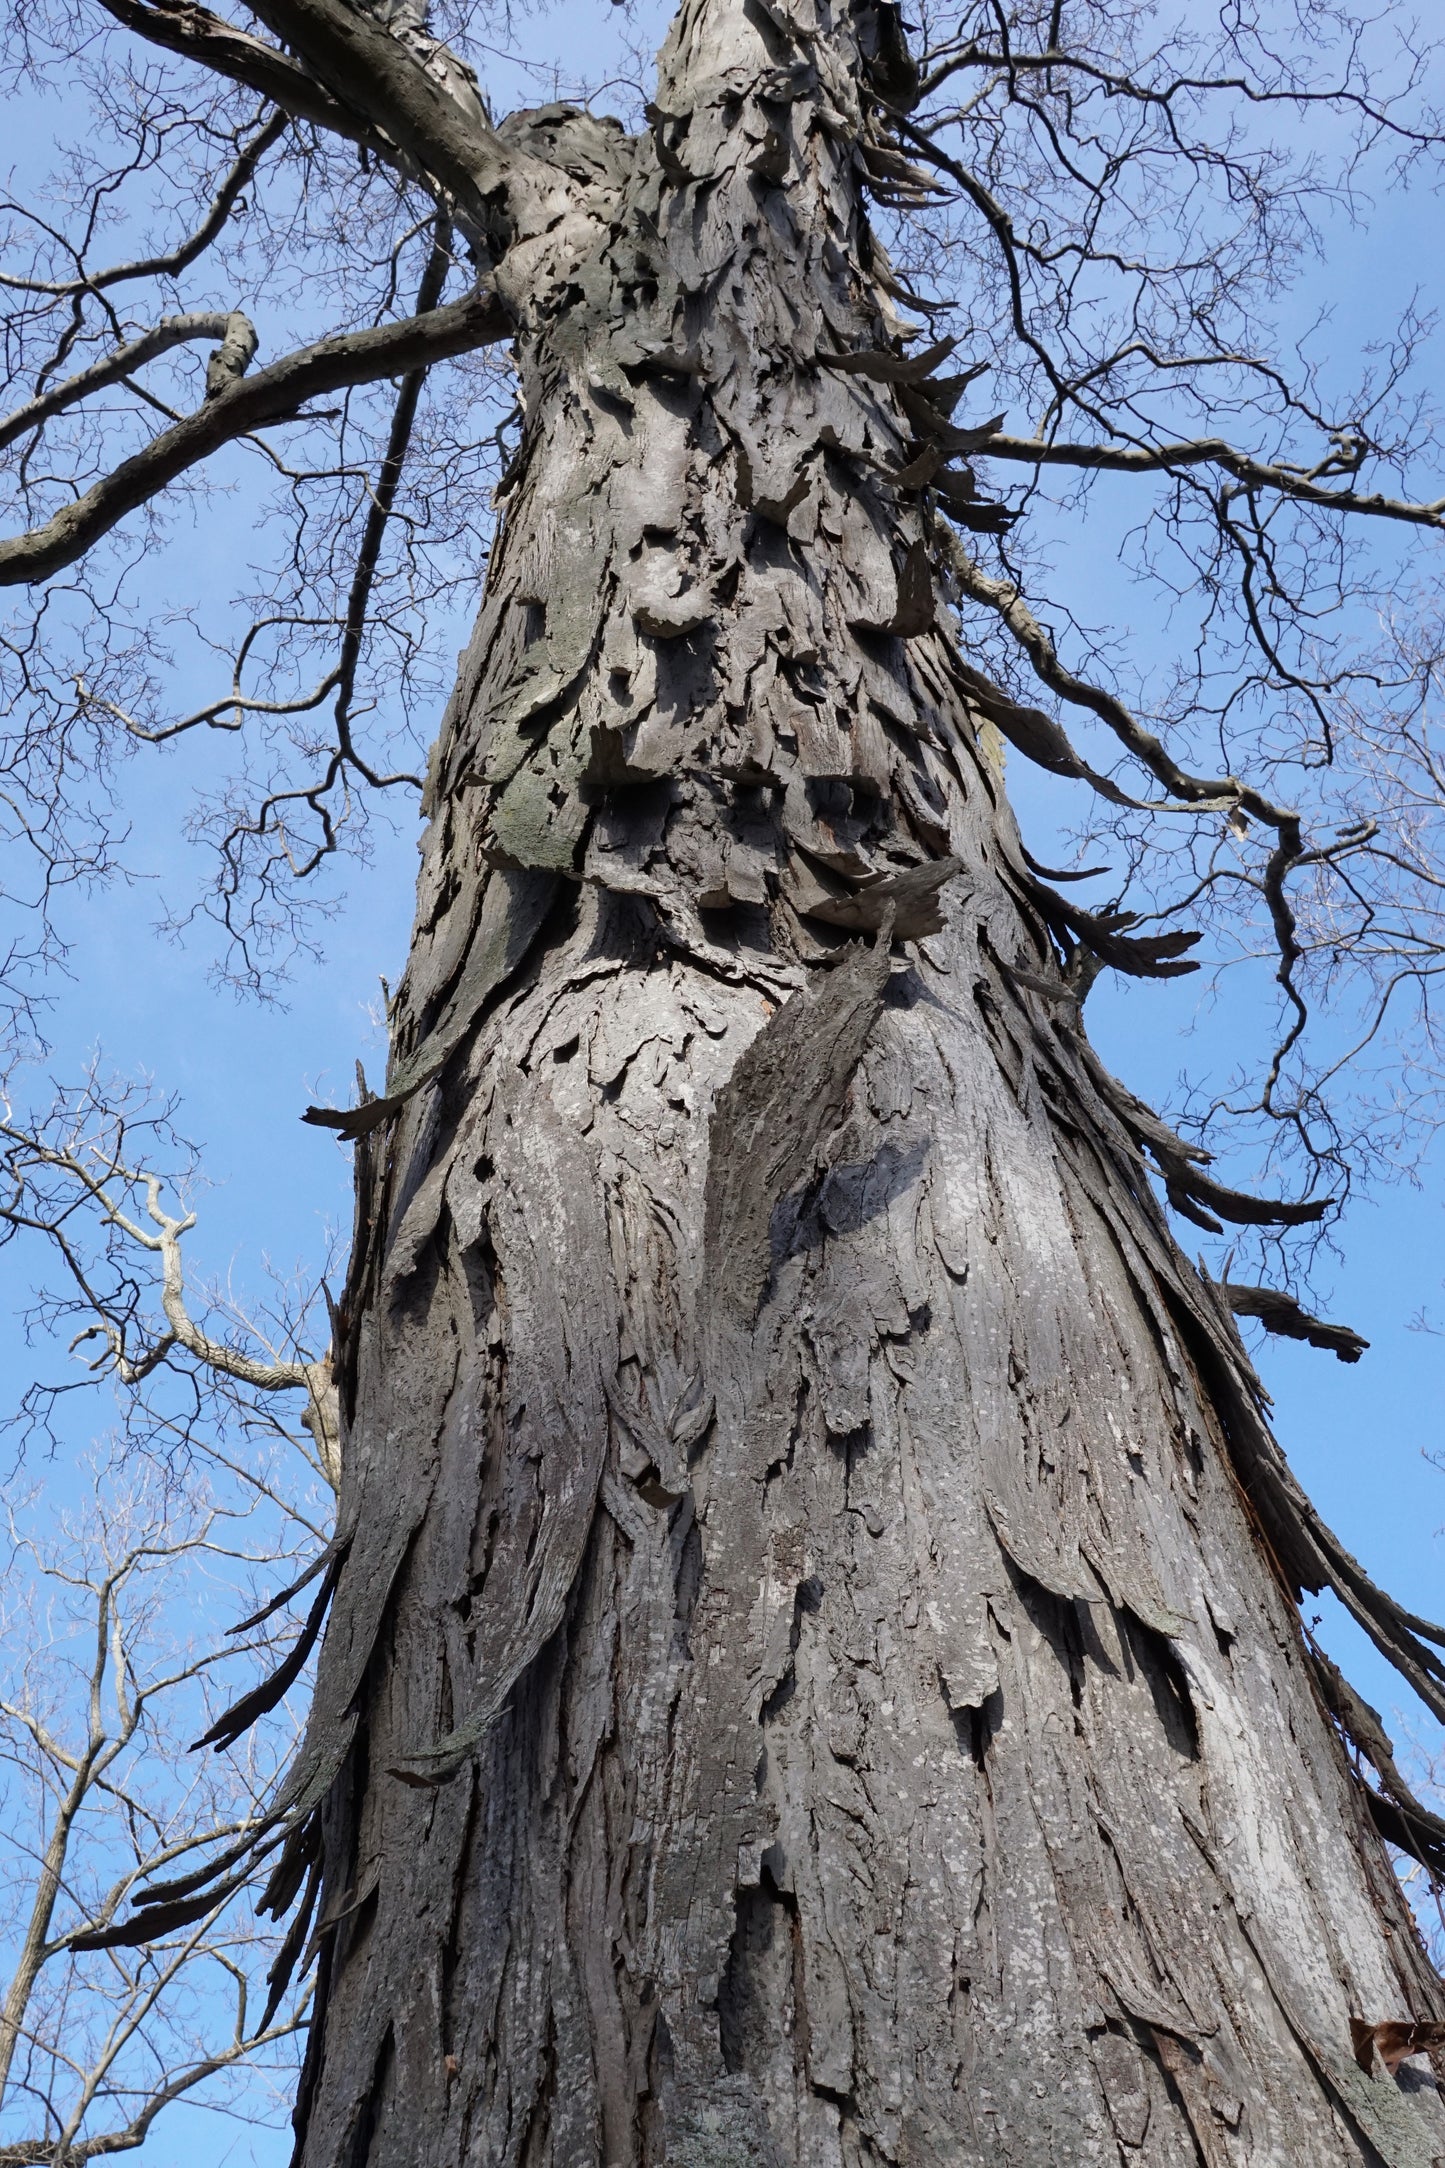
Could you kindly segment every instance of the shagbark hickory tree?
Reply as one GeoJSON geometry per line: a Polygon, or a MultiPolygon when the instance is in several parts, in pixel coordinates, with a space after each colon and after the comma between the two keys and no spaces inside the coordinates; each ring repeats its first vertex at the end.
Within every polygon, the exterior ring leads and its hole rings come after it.
{"type": "MultiPolygon", "coordinates": [[[[382,0],[254,0],[243,22],[185,0],[91,0],[13,31],[17,67],[99,67],[160,241],[103,265],[113,179],[85,152],[48,203],[12,205],[17,524],[0,576],[43,597],[8,649],[33,721],[11,741],[16,800],[136,739],[225,726],[261,748],[212,819],[223,847],[217,905],[249,972],[370,788],[405,782],[366,732],[390,679],[420,684],[409,625],[446,583],[480,576],[477,424],[503,361],[437,365],[510,346],[517,392],[479,614],[426,768],[420,897],[383,1093],[313,1117],[357,1141],[356,1244],[334,1322],[342,1485],[308,1734],[261,1827],[96,1940],[169,1930],[267,1866],[266,1900],[320,1970],[296,2129],[303,2168],[492,2164],[1427,2163],[1445,2154],[1433,2065],[1445,2008],[1386,1852],[1445,1862],[1445,1830],[1410,1796],[1377,1721],[1301,1629],[1299,1592],[1331,1588],[1437,1714],[1445,1714],[1445,1635],[1376,1588],[1302,1496],[1269,1432],[1234,1313],[1360,1353],[1283,1291],[1190,1265],[1166,1218],[1268,1231],[1319,1225],[1365,1128],[1328,1084],[1348,993],[1367,1040],[1407,1026],[1424,1075],[1437,940],[1429,611],[1406,607],[1445,508],[1413,479],[1429,447],[1410,320],[1347,391],[1266,345],[1266,315],[1321,206],[1350,205],[1367,158],[1398,181],[1437,156],[1427,53],[1345,14],[1224,15],[1201,36],[1121,0],[978,6],[909,27],[885,0],[682,0],[635,127],[561,101],[495,118],[464,55],[501,31],[382,0]],[[1097,972],[1178,975],[1203,922],[1220,954],[1268,948],[1282,1025],[1259,1073],[1207,1112],[1302,1177],[1294,1204],[1229,1186],[1090,1049],[1081,1006],[1097,972]],[[221,697],[167,722],[157,646],[124,615],[121,549],[212,454],[243,443],[276,473],[294,515],[221,697]],[[1125,667],[1044,607],[1025,516],[1062,476],[1069,518],[1101,520],[1093,480],[1139,492],[1143,556],[1198,623],[1173,682],[1131,706],[1125,667]],[[1093,903],[1029,854],[1004,793],[1005,749],[1096,800],[1134,896],[1093,903]],[[294,352],[257,353],[264,309],[313,317],[294,352]],[[173,357],[213,347],[198,402],[173,357]],[[320,691],[287,689],[330,639],[320,691]],[[1336,1008],[1310,1058],[1312,990],[1336,1008]]],[[[64,873],[63,835],[37,814],[26,833],[64,873]]]]}

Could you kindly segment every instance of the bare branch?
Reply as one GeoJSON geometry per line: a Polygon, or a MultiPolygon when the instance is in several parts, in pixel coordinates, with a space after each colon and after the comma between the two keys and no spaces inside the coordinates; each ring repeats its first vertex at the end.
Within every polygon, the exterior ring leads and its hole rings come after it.
{"type": "Polygon", "coordinates": [[[503,143],[492,129],[472,72],[435,41],[425,40],[429,64],[377,16],[334,0],[253,0],[254,12],[330,86],[349,109],[364,117],[379,137],[394,143],[415,172],[428,175],[453,201],[471,229],[484,235],[493,215],[485,199],[501,190],[515,197],[513,216],[526,205],[534,228],[548,224],[566,208],[570,193],[564,174],[503,143]]]}
{"type": "Polygon", "coordinates": [[[482,287],[459,301],[406,321],[324,339],[271,365],[216,396],[120,466],[40,528],[0,544],[0,587],[43,580],[72,564],[128,514],[227,443],[267,424],[294,418],[308,400],[332,391],[420,368],[511,336],[511,323],[495,294],[482,287]]]}
{"type": "MultiPolygon", "coordinates": [[[[1214,465],[1252,489],[1262,489],[1335,512],[1358,514],[1441,530],[1445,528],[1445,497],[1425,502],[1323,486],[1318,477],[1321,470],[1306,471],[1253,458],[1218,437],[1151,446],[1120,443],[1089,445],[997,434],[989,438],[982,455],[1037,467],[1064,466],[1086,470],[1135,473],[1179,472],[1200,465],[1214,465]]],[[[1363,454],[1363,446],[1349,455],[1354,465],[1363,454]]]]}
{"type": "Polygon", "coordinates": [[[333,133],[384,150],[384,142],[320,84],[277,49],[224,21],[194,0],[98,0],[112,19],[151,43],[197,63],[260,93],[292,118],[309,121],[333,133]]]}
{"type": "Polygon", "coordinates": [[[117,264],[70,280],[44,281],[24,278],[0,271],[0,288],[58,298],[70,298],[85,294],[99,294],[118,284],[159,277],[173,277],[196,261],[221,233],[254,176],[263,156],[284,136],[291,117],[280,110],[273,114],[241,150],[216,192],[201,222],[186,240],[170,251],[117,264]]]}
{"type": "MultiPolygon", "coordinates": [[[[217,389],[241,376],[255,350],[256,336],[249,319],[239,312],[196,312],[167,318],[91,366],[45,392],[0,421],[0,449],[95,392],[125,380],[133,372],[159,356],[185,343],[214,339],[222,342],[226,361],[217,373],[222,380],[217,389]]],[[[213,395],[208,371],[208,396],[213,395]]]]}
{"type": "Polygon", "coordinates": [[[227,1380],[261,1396],[300,1392],[306,1395],[305,1426],[311,1433],[318,1464],[333,1491],[340,1482],[340,1426],[330,1359],[299,1350],[289,1359],[270,1348],[263,1356],[248,1352],[244,1343],[219,1339],[198,1322],[187,1296],[183,1241],[196,1225],[195,1213],[166,1210],[161,1175],[126,1156],[124,1103],[108,1104],[92,1083],[83,1094],[63,1095],[49,1127],[60,1132],[53,1142],[43,1128],[0,1120],[6,1191],[0,1198],[0,1228],[40,1235],[62,1260],[75,1293],[70,1302],[52,1316],[80,1314],[86,1321],[71,1342],[72,1353],[99,1339],[103,1353],[88,1364],[91,1371],[108,1370],[132,1392],[152,1378],[180,1352],[212,1380],[227,1380]],[[138,1311],[137,1255],[159,1266],[160,1330],[147,1325],[138,1311]],[[119,1237],[121,1252],[88,1259],[77,1215],[89,1208],[104,1238],[119,1237]]]}

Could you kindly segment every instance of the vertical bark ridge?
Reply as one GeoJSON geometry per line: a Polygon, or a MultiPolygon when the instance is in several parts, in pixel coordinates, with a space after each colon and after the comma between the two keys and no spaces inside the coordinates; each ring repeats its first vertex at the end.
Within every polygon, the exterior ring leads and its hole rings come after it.
{"type": "Polygon", "coordinates": [[[1445,2120],[1423,2064],[1372,2077],[1353,2060],[1350,2019],[1439,2015],[1438,1992],[1321,1705],[1289,1592],[1333,1568],[1298,1517],[1232,1322],[1171,1241],[1120,1096],[1049,991],[1058,969],[1004,798],[994,741],[928,573],[929,514],[897,476],[929,425],[886,384],[827,360],[890,345],[854,153],[868,20],[796,0],[685,0],[663,56],[650,134],[639,141],[565,106],[514,120],[504,133],[569,173],[574,212],[537,241],[518,359],[527,423],[477,621],[433,759],[414,948],[398,1006],[384,1130],[367,1143],[342,1373],[348,1539],[296,1801],[325,1798],[324,1980],[297,2129],[304,2168],[1034,2164],[1428,2163],[1445,2150],[1445,2120]]]}

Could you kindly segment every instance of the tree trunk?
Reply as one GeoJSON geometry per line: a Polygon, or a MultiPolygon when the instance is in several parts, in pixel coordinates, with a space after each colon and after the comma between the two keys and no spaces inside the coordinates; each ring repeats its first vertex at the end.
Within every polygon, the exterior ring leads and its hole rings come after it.
{"type": "Polygon", "coordinates": [[[770,0],[687,0],[665,51],[649,138],[555,107],[512,126],[586,185],[582,209],[506,265],[527,418],[479,618],[433,762],[417,924],[381,1125],[361,1144],[359,1235],[344,1312],[342,1567],[276,1893],[320,1857],[322,1980],[298,2123],[304,2168],[953,2163],[1427,2164],[1445,2152],[1445,2121],[1425,2062],[1367,2075],[1352,2054],[1351,2022],[1440,2016],[1436,1984],[1330,1723],[1291,1599],[1327,1544],[1288,1484],[1231,1321],[1170,1239],[1139,1154],[1151,1121],[1089,1053],[1001,787],[1001,760],[928,569],[935,538],[907,465],[948,424],[900,386],[855,150],[867,18],[786,15],[770,0]]]}

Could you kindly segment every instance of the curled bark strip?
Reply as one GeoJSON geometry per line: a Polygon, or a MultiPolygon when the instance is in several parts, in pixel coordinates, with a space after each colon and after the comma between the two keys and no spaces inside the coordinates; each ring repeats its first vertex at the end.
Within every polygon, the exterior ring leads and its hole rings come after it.
{"type": "Polygon", "coordinates": [[[252,1630],[286,1605],[321,1573],[331,1567],[346,1547],[341,1538],[334,1536],[300,1576],[267,1602],[258,1610],[227,1630],[230,1637],[252,1630]]]}
{"type": "Polygon", "coordinates": [[[0,542],[0,587],[44,580],[72,564],[125,517],[223,445],[265,424],[293,418],[305,403],[318,395],[416,369],[511,336],[511,322],[495,293],[480,288],[459,301],[405,321],[323,339],[222,390],[115,469],[37,530],[0,542]]]}
{"type": "Polygon", "coordinates": [[[911,544],[898,580],[897,608],[887,629],[895,636],[906,639],[915,638],[930,630],[934,622],[935,610],[932,569],[925,543],[919,541],[911,544]]]}
{"type": "Polygon", "coordinates": [[[1374,2024],[1352,2017],[1350,2021],[1351,2039],[1356,2059],[1362,2070],[1372,2073],[1376,2052],[1386,2072],[1394,2077],[1403,2061],[1414,2054],[1445,2046],[1445,2024],[1432,2021],[1392,2020],[1374,2024]]]}
{"type": "Polygon", "coordinates": [[[892,914],[892,939],[909,941],[925,938],[942,930],[941,889],[962,870],[962,862],[953,856],[942,860],[931,860],[831,898],[826,904],[813,907],[809,915],[855,932],[876,932],[892,914]]]}
{"type": "Polygon", "coordinates": [[[243,1865],[229,1875],[211,1881],[199,1895],[156,1903],[136,1912],[128,1920],[74,1938],[71,1946],[79,1950],[137,1947],[159,1939],[204,1918],[243,1886],[251,1872],[256,1851],[248,1844],[243,1865]]]}
{"type": "Polygon", "coordinates": [[[967,426],[956,425],[927,396],[927,383],[917,388],[903,382],[897,388],[897,395],[904,412],[920,436],[950,454],[975,453],[991,441],[1003,417],[995,416],[983,424],[967,426]]]}
{"type": "Polygon", "coordinates": [[[531,869],[494,869],[488,878],[482,898],[479,920],[458,984],[440,1019],[421,1044],[390,1073],[387,1093],[346,1110],[308,1107],[301,1118],[310,1125],[332,1128],[348,1141],[361,1138],[394,1116],[422,1086],[437,1076],[477,1023],[490,996],[517,969],[540,928],[557,892],[557,876],[531,869]]]}
{"type": "MultiPolygon", "coordinates": [[[[838,372],[863,375],[874,381],[917,384],[930,377],[938,366],[952,354],[958,342],[956,337],[946,337],[914,356],[897,355],[873,347],[841,354],[817,353],[814,358],[818,367],[838,372]]],[[[984,373],[986,363],[969,372],[971,378],[984,373]]]]}
{"type": "Polygon", "coordinates": [[[1221,1220],[1240,1225],[1270,1225],[1293,1226],[1313,1224],[1320,1221],[1335,1201],[1330,1197],[1292,1201],[1261,1198],[1229,1188],[1192,1168],[1166,1175],[1166,1192],[1171,1203],[1195,1224],[1213,1233],[1222,1232],[1221,1220]],[[1219,1220],[1210,1218],[1211,1213],[1219,1215],[1219,1220]]]}
{"type": "Polygon", "coordinates": [[[951,521],[970,532],[997,535],[1006,534],[1022,515],[1018,510],[997,502],[975,500],[974,485],[966,477],[949,469],[938,477],[938,492],[951,521]]]}
{"type": "Polygon", "coordinates": [[[875,51],[867,62],[867,75],[870,86],[894,111],[907,112],[918,102],[922,85],[920,66],[910,49],[903,25],[902,8],[892,0],[880,0],[873,12],[875,23],[875,51]]]}
{"type": "Polygon", "coordinates": [[[306,1946],[310,1927],[320,1889],[321,1871],[318,1844],[308,1872],[305,1894],[293,1915],[279,1950],[266,1975],[268,1991],[260,2029],[265,2030],[285,1994],[306,1946]]]}
{"type": "Polygon", "coordinates": [[[229,1747],[262,1716],[277,1705],[299,1676],[324,1624],[342,1561],[338,1553],[328,1566],[323,1583],[293,1647],[283,1662],[266,1678],[232,1705],[193,1745],[193,1751],[211,1745],[218,1753],[229,1747]]]}
{"type": "MultiPolygon", "coordinates": [[[[1319,1515],[1296,1480],[1262,1413],[1261,1391],[1218,1289],[1206,1277],[1182,1271],[1161,1219],[1151,1231],[1134,1221],[1132,1240],[1143,1234],[1153,1279],[1219,1415],[1230,1460],[1285,1592],[1296,1605],[1302,1592],[1332,1588],[1382,1653],[1439,1719],[1445,1722],[1445,1665],[1428,1642],[1445,1649],[1445,1628],[1408,1611],[1372,1580],[1319,1515]]],[[[1107,1138],[1111,1114],[1123,1134],[1111,1155],[1110,1176],[1127,1174],[1122,1141],[1147,1149],[1161,1167],[1169,1165],[1176,1180],[1234,1200],[1237,1195],[1210,1183],[1194,1163],[1210,1155],[1185,1143],[1109,1074],[1081,1033],[1069,1028],[1051,1035],[1062,1061],[1077,1060],[1072,1087],[1093,1087],[1096,1136],[1107,1138]]],[[[1090,1192],[1127,1255],[1132,1237],[1116,1210],[1113,1190],[1090,1183],[1090,1192]]],[[[1137,1181],[1122,1185],[1140,1195],[1137,1181]]]]}
{"type": "Polygon", "coordinates": [[[615,1302],[607,1236],[587,1147],[545,1101],[518,1088],[490,1136],[496,1183],[490,1228],[515,1335],[507,1389],[509,1438],[527,1479],[508,1491],[482,1604],[475,1656],[473,1706],[445,1738],[389,1764],[391,1774],[410,1786],[429,1788],[445,1783],[469,1764],[520,1678],[562,1624],[596,1511],[608,1435],[606,1381],[616,1373],[615,1302]]]}
{"type": "Polygon", "coordinates": [[[1050,867],[1039,862],[1026,847],[1022,847],[1022,855],[1031,872],[1050,882],[1073,882],[1106,877],[1111,869],[1105,866],[1093,868],[1066,870],[1050,867]]]}
{"type": "MultiPolygon", "coordinates": [[[[1043,711],[1013,700],[975,668],[950,654],[948,664],[972,705],[1025,757],[1050,773],[1085,782],[1109,802],[1130,810],[1200,810],[1201,804],[1227,811],[1237,803],[1238,791],[1234,784],[1214,801],[1191,800],[1188,806],[1149,805],[1121,789],[1114,781],[1083,762],[1060,723],[1043,711]]],[[[971,563],[946,528],[938,531],[949,568],[955,572],[971,563]]]]}
{"type": "MultiPolygon", "coordinates": [[[[136,1947],[195,1919],[243,1886],[259,1863],[290,1840],[298,1829],[305,1833],[313,1812],[339,1773],[355,1732],[357,1719],[351,1717],[297,1757],[274,1801],[246,1835],[187,1876],[151,1884],[137,1896],[137,1908],[128,1921],[104,1929],[104,1942],[77,1942],[77,1947],[136,1947]]],[[[258,1908],[265,1910],[269,1891],[264,1892],[258,1908]]]]}
{"type": "Polygon", "coordinates": [[[1367,1784],[1362,1784],[1366,1805],[1377,1832],[1386,1842],[1420,1861],[1437,1884],[1445,1884],[1445,1823],[1421,1807],[1416,1811],[1402,1807],[1397,1801],[1374,1790],[1367,1784]]]}
{"type": "Polygon", "coordinates": [[[770,1234],[773,1208],[809,1171],[821,1144],[840,1117],[845,1096],[887,986],[894,914],[889,910],[871,947],[857,943],[816,989],[805,987],[783,1004],[744,1053],[717,1097],[710,1126],[708,1175],[704,1219],[705,1287],[734,1323],[743,1323],[755,1313],[768,1281],[771,1257],[770,1234]]]}
{"type": "Polygon", "coordinates": [[[357,1729],[355,1698],[398,1574],[429,1504],[436,1471],[434,1458],[417,1470],[413,1486],[401,1500],[388,1493],[386,1476],[363,1450],[348,1473],[337,1539],[347,1550],[337,1557],[331,1607],[305,1737],[275,1797],[249,1834],[185,1876],[149,1885],[137,1900],[137,1910],[114,1937],[133,1945],[161,1932],[162,1908],[205,1897],[209,1903],[241,1886],[256,1863],[280,1847],[282,1856],[258,1904],[280,1916],[289,1906],[307,1862],[311,1818],[343,1768],[357,1729]]]}
{"type": "Polygon", "coordinates": [[[1393,1747],[1377,1711],[1362,1699],[1335,1664],[1318,1647],[1310,1647],[1315,1677],[1326,1708],[1348,1741],[1370,1762],[1380,1780],[1381,1792],[1364,1787],[1367,1804],[1381,1836],[1420,1861],[1437,1880],[1445,1880],[1445,1820],[1422,1805],[1397,1769],[1393,1747]]]}
{"type": "Polygon", "coordinates": [[[1136,922],[1132,912],[1092,913],[1058,895],[1044,883],[1029,879],[1028,891],[1052,930],[1065,932],[1110,966],[1134,977],[1175,977],[1199,969],[1197,961],[1184,958],[1183,952],[1197,944],[1201,936],[1197,931],[1185,930],[1144,938],[1126,936],[1124,929],[1136,922]]]}
{"type": "Polygon", "coordinates": [[[1201,1167],[1213,1158],[1209,1152],[1182,1139],[1106,1070],[1081,1033],[1073,1042],[1096,1090],[1137,1144],[1147,1149],[1164,1178],[1169,1201],[1182,1215],[1211,1233],[1223,1232],[1220,1220],[1247,1225],[1305,1225],[1319,1221],[1335,1202],[1330,1197],[1295,1201],[1263,1199],[1225,1186],[1204,1173],[1201,1167]]]}
{"type": "Polygon", "coordinates": [[[1334,1353],[1343,1363],[1356,1363],[1370,1343],[1350,1327],[1331,1323],[1306,1312],[1294,1298],[1282,1291],[1261,1286],[1220,1282],[1220,1293],[1235,1315],[1254,1317],[1272,1334],[1295,1339],[1334,1353]]]}
{"type": "Polygon", "coordinates": [[[885,621],[879,622],[860,617],[850,620],[855,629],[879,635],[890,635],[905,639],[919,638],[933,627],[935,616],[932,565],[926,545],[919,539],[910,545],[898,574],[895,608],[885,621]]]}
{"type": "Polygon", "coordinates": [[[1290,1595],[1297,1602],[1301,1591],[1331,1587],[1380,1651],[1439,1720],[1445,1723],[1445,1664],[1435,1650],[1445,1647],[1445,1628],[1408,1611],[1371,1579],[1318,1513],[1292,1473],[1261,1412],[1258,1385],[1235,1336],[1236,1358],[1228,1358],[1216,1321],[1229,1316],[1210,1283],[1197,1279],[1193,1292],[1171,1271],[1161,1285],[1199,1368],[1206,1379],[1224,1423],[1231,1461],[1290,1595]]]}

